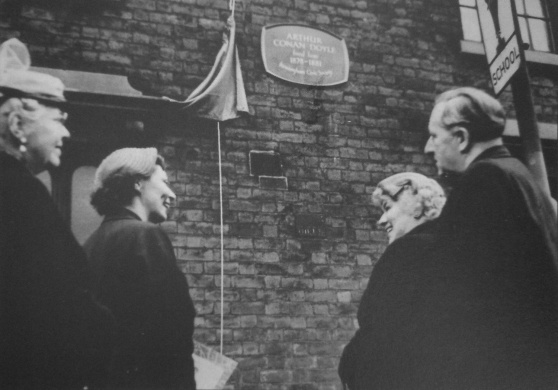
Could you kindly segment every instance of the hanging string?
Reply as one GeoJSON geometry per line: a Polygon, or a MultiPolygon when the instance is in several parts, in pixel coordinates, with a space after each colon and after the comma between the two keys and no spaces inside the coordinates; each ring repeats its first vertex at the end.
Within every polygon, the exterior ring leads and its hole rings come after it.
{"type": "MultiPolygon", "coordinates": [[[[221,140],[220,121],[217,122],[218,136],[218,141],[219,181],[220,203],[220,242],[221,272],[220,311],[220,353],[223,354],[224,322],[224,233],[223,210],[223,188],[222,177],[221,140]]],[[[234,22],[235,0],[229,0],[229,9],[231,12],[230,19],[234,22]]]]}
{"type": "Polygon", "coordinates": [[[223,343],[224,321],[224,238],[223,207],[223,195],[222,172],[221,149],[221,140],[220,123],[218,120],[217,124],[218,134],[218,147],[219,175],[219,181],[220,203],[220,238],[221,248],[220,252],[221,260],[221,277],[220,308],[220,353],[223,354],[223,343]]]}

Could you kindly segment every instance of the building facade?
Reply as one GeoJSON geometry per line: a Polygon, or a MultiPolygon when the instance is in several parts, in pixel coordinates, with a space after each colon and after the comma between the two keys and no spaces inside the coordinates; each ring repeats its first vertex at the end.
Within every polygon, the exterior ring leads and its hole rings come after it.
{"type": "MultiPolygon", "coordinates": [[[[249,390],[340,390],[337,368],[342,349],[355,332],[358,303],[375,264],[388,243],[385,234],[375,226],[381,212],[372,206],[370,196],[377,182],[394,173],[412,171],[435,177],[434,162],[423,153],[429,116],[435,95],[453,86],[474,86],[490,90],[490,83],[473,0],[237,0],[235,6],[236,38],[248,101],[253,114],[220,123],[220,140],[216,122],[197,118],[195,112],[169,107],[161,96],[184,100],[210,72],[230,13],[228,0],[0,0],[0,39],[17,37],[30,48],[33,66],[58,72],[78,90],[68,90],[70,104],[68,127],[72,132],[61,169],[43,177],[79,239],[84,241],[100,220],[88,207],[88,193],[96,164],[112,150],[126,146],[156,146],[169,165],[169,177],[178,199],[169,221],[163,224],[172,239],[181,269],[186,273],[197,310],[195,340],[219,349],[223,311],[223,353],[239,363],[226,388],[249,390]],[[295,23],[323,29],[344,39],[349,50],[349,81],[336,86],[308,86],[288,82],[265,73],[260,44],[262,27],[278,23],[295,23]],[[220,182],[223,190],[223,251],[221,247],[220,182]]],[[[527,55],[533,97],[553,194],[556,198],[558,97],[557,27],[558,4],[549,0],[517,0],[523,34],[530,45],[527,55]]],[[[521,150],[510,87],[500,97],[510,117],[505,142],[520,156],[521,150]]]]}

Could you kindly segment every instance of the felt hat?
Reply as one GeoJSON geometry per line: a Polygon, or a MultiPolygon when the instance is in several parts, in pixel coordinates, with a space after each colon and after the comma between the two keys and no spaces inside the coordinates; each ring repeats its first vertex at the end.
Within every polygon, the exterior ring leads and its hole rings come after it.
{"type": "Polygon", "coordinates": [[[64,96],[64,85],[60,79],[47,74],[29,70],[31,63],[30,56],[27,48],[22,42],[15,38],[11,38],[0,45],[0,95],[6,97],[32,98],[47,104],[59,106],[64,104],[66,100],[64,96]]]}
{"type": "Polygon", "coordinates": [[[112,178],[118,176],[132,176],[139,175],[149,177],[154,172],[158,158],[163,159],[159,156],[156,148],[123,148],[113,152],[102,161],[97,170],[95,175],[94,184],[95,190],[103,187],[105,183],[112,178]]]}

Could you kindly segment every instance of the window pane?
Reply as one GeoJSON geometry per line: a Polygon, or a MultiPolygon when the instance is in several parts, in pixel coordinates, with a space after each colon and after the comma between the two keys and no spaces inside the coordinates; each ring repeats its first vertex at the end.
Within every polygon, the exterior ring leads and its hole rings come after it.
{"type": "Polygon", "coordinates": [[[527,0],[526,3],[527,13],[529,16],[544,17],[544,15],[540,0],[527,0]]]}
{"type": "Polygon", "coordinates": [[[548,52],[550,51],[549,38],[546,22],[538,19],[530,19],[529,21],[531,36],[532,34],[532,49],[535,50],[548,52]]]}
{"type": "Polygon", "coordinates": [[[45,171],[35,176],[45,185],[45,186],[52,195],[52,190],[51,177],[48,171],[45,171]]]}
{"type": "Polygon", "coordinates": [[[73,174],[72,183],[71,227],[74,234],[79,243],[83,244],[100,224],[101,218],[90,204],[90,196],[93,189],[93,185],[96,168],[92,166],[79,167],[73,174]]]}
{"type": "Polygon", "coordinates": [[[461,19],[463,31],[464,39],[467,40],[480,42],[482,40],[478,18],[476,10],[468,8],[461,7],[461,19]]]}
{"type": "MultiPolygon", "coordinates": [[[[523,4],[523,0],[515,0],[516,8],[517,13],[520,14],[524,14],[525,12],[524,6],[523,4]]],[[[537,1],[539,0],[534,0],[537,1]]],[[[527,0],[529,1],[531,0],[527,0]]]]}
{"type": "MultiPolygon", "coordinates": [[[[530,50],[534,50],[548,52],[552,52],[551,37],[549,27],[549,22],[544,13],[544,3],[540,0],[514,0],[519,17],[518,18],[521,36],[524,43],[528,44],[530,50]]],[[[464,39],[472,41],[482,42],[482,37],[476,7],[487,6],[488,0],[459,0],[462,26],[464,39]]]]}
{"type": "Polygon", "coordinates": [[[528,29],[526,20],[527,19],[519,17],[521,18],[518,18],[521,34],[522,39],[524,43],[528,43],[530,46],[531,44],[529,37],[528,29]]]}

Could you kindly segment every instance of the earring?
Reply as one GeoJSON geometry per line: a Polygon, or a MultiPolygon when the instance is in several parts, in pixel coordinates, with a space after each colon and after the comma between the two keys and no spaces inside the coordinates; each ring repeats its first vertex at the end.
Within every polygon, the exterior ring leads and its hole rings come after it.
{"type": "Polygon", "coordinates": [[[21,153],[25,153],[27,150],[26,146],[27,142],[27,139],[25,137],[21,137],[20,139],[20,143],[19,150],[21,153]]]}

